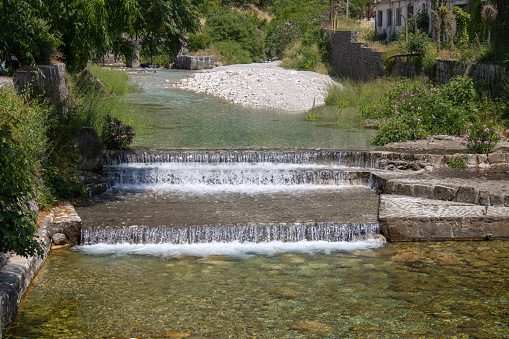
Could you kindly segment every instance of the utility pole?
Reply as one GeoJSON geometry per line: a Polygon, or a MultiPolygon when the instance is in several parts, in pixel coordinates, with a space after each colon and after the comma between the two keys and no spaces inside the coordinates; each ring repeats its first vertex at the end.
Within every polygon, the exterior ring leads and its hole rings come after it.
{"type": "Polygon", "coordinates": [[[346,0],[346,17],[349,18],[349,0],[346,0]]]}

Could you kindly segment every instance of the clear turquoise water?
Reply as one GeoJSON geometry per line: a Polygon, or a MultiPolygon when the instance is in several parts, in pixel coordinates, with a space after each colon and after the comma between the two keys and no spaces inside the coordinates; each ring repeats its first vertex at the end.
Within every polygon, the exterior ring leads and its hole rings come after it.
{"type": "MultiPolygon", "coordinates": [[[[150,119],[151,123],[149,130],[135,139],[134,147],[179,148],[326,148],[366,150],[373,148],[368,141],[375,133],[371,130],[339,128],[339,125],[321,121],[312,122],[303,120],[309,113],[293,113],[235,105],[209,95],[195,93],[188,90],[174,88],[172,84],[190,75],[191,71],[173,70],[159,70],[158,73],[146,73],[131,75],[131,79],[143,87],[143,92],[130,94],[128,100],[136,111],[150,119]]],[[[324,107],[317,110],[333,109],[324,107]]]]}
{"type": "Polygon", "coordinates": [[[509,334],[509,242],[451,242],[447,243],[422,243],[388,244],[383,247],[310,254],[295,249],[291,252],[270,255],[253,251],[249,257],[239,254],[203,257],[196,256],[146,251],[142,254],[128,254],[122,249],[83,253],[76,250],[55,251],[35,281],[7,333],[6,338],[166,338],[170,337],[265,338],[507,338],[509,334]],[[313,322],[322,324],[322,332],[315,333],[296,328],[298,322],[313,322]]]}

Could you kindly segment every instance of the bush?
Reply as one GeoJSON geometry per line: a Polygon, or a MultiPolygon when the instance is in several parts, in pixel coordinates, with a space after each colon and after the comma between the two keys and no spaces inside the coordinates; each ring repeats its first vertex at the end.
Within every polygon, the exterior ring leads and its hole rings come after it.
{"type": "Polygon", "coordinates": [[[120,120],[107,117],[106,120],[105,125],[102,129],[101,135],[101,139],[105,148],[112,150],[120,150],[127,149],[129,145],[133,142],[133,139],[136,134],[131,126],[127,126],[122,124],[120,120]]]}
{"type": "Polygon", "coordinates": [[[231,41],[222,41],[214,44],[214,46],[222,56],[222,60],[227,64],[245,64],[253,62],[249,53],[249,52],[242,48],[242,47],[239,43],[231,41]]]}
{"type": "Polygon", "coordinates": [[[467,121],[475,115],[476,109],[475,92],[471,81],[457,78],[445,85],[438,87],[434,87],[430,85],[419,85],[408,80],[401,82],[388,92],[385,98],[374,103],[369,109],[365,109],[363,113],[371,118],[376,117],[392,117],[391,122],[381,125],[377,135],[373,140],[374,145],[382,145],[388,142],[403,141],[414,139],[419,139],[428,135],[439,134],[460,134],[464,131],[467,121]]]}
{"type": "Polygon", "coordinates": [[[317,45],[307,46],[299,42],[285,52],[286,55],[283,59],[280,66],[286,68],[290,68],[299,70],[314,71],[317,66],[322,62],[322,57],[320,53],[317,45]]]}
{"type": "Polygon", "coordinates": [[[288,21],[278,24],[272,24],[268,32],[267,37],[265,41],[266,51],[267,58],[277,60],[275,59],[280,59],[283,57],[283,53],[289,46],[302,38],[302,34],[300,29],[300,25],[294,24],[288,21]]]}
{"type": "Polygon", "coordinates": [[[2,208],[0,215],[0,252],[14,251],[17,255],[28,256],[42,253],[42,248],[37,239],[36,215],[30,207],[30,202],[36,199],[35,191],[38,165],[45,149],[45,118],[48,110],[44,105],[40,105],[36,101],[32,101],[32,107],[28,106],[27,101],[17,95],[11,90],[1,90],[0,95],[0,204],[2,208]]]}
{"type": "MultiPolygon", "coordinates": [[[[467,142],[467,147],[472,151],[479,154],[489,154],[494,148],[499,141],[504,139],[503,133],[499,133],[492,123],[482,123],[479,122],[475,123],[469,123],[469,128],[466,134],[463,138],[463,142],[467,142]]],[[[509,130],[504,131],[509,135],[509,130]]]]}
{"type": "Polygon", "coordinates": [[[188,38],[188,44],[189,50],[194,51],[198,51],[207,48],[210,44],[210,37],[205,34],[201,33],[199,34],[190,34],[188,38]]]}

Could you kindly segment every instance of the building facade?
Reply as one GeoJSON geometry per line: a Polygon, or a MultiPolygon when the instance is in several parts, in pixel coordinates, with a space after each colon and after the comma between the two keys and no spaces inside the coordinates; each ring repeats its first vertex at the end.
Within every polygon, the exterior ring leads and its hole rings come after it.
{"type": "MultiPolygon", "coordinates": [[[[406,21],[419,13],[426,13],[430,18],[430,10],[434,9],[431,0],[387,0],[377,1],[375,0],[374,6],[375,28],[378,35],[386,35],[386,40],[389,41],[395,40],[398,34],[400,29],[404,29],[406,21]]],[[[459,6],[465,9],[468,3],[468,0],[454,0],[452,1],[447,1],[446,5],[451,11],[454,6],[459,6]]],[[[427,29],[427,33],[431,33],[431,23],[427,29]]]]}

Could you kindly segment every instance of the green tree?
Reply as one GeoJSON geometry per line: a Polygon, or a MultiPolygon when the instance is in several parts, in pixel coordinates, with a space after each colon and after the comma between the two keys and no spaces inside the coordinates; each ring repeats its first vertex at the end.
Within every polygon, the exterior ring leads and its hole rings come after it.
{"type": "Polygon", "coordinates": [[[137,37],[143,40],[142,48],[144,53],[151,56],[164,53],[169,54],[174,54],[178,52],[181,46],[181,42],[187,33],[193,33],[197,31],[199,27],[199,20],[194,8],[189,0],[138,0],[139,6],[139,14],[134,23],[134,29],[137,37]]]}
{"type": "Polygon", "coordinates": [[[0,34],[0,57],[4,60],[8,60],[9,53],[14,53],[22,63],[37,67],[36,63],[47,56],[47,46],[58,48],[71,72],[78,72],[84,69],[89,60],[97,61],[111,49],[116,55],[133,56],[133,47],[128,40],[132,38],[140,38],[144,40],[145,48],[152,52],[161,46],[164,51],[173,52],[180,48],[180,42],[188,32],[194,32],[198,26],[198,19],[189,0],[64,0],[60,1],[48,0],[3,0],[0,4],[0,21],[3,25],[0,34]]]}
{"type": "Polygon", "coordinates": [[[264,49],[264,43],[261,31],[257,30],[254,24],[249,20],[243,14],[225,9],[221,9],[212,14],[207,20],[205,27],[205,31],[210,37],[212,42],[218,44],[222,42],[228,42],[230,46],[232,43],[240,45],[243,50],[247,51],[251,59],[257,62],[261,61],[265,58],[264,49]]]}
{"type": "Polygon", "coordinates": [[[60,44],[59,33],[50,31],[48,25],[41,18],[39,14],[43,7],[42,3],[37,1],[11,0],[2,0],[0,3],[0,21],[2,26],[0,30],[0,60],[5,62],[11,73],[15,70],[11,61],[10,54],[14,54],[20,61],[37,69],[37,62],[46,62],[50,54],[54,52],[53,48],[60,44]]]}

